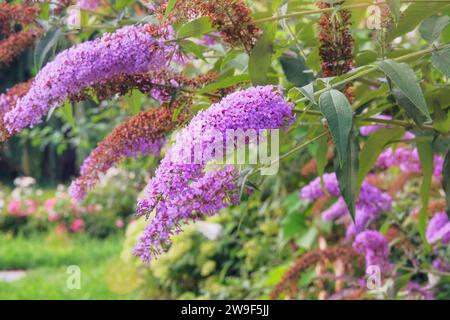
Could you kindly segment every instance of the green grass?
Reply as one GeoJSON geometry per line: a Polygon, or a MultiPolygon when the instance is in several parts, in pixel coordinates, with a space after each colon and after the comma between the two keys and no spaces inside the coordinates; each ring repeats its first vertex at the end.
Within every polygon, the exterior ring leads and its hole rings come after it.
{"type": "Polygon", "coordinates": [[[106,259],[114,255],[118,255],[122,249],[123,237],[117,236],[101,240],[93,239],[80,235],[73,238],[61,238],[54,236],[37,236],[26,238],[21,236],[12,238],[5,235],[0,234],[0,270],[23,269],[30,269],[38,267],[56,267],[61,265],[82,264],[96,264],[98,261],[106,259]]]}
{"type": "Polygon", "coordinates": [[[84,236],[78,236],[72,239],[62,239],[54,236],[48,237],[37,236],[30,238],[19,237],[13,238],[0,234],[0,270],[24,269],[28,272],[25,277],[17,281],[8,283],[0,280],[0,299],[128,299],[134,297],[133,293],[120,293],[123,287],[116,284],[121,281],[113,268],[122,249],[123,237],[117,236],[102,240],[90,239],[84,236]],[[77,265],[80,269],[81,289],[69,289],[67,283],[70,276],[67,269],[71,265],[77,265]],[[119,293],[115,288],[119,286],[119,293]]]}

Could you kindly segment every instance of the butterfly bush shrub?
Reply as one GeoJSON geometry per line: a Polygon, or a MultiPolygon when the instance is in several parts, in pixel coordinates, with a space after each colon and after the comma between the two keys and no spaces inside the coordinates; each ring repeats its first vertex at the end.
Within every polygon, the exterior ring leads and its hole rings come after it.
{"type": "MultiPolygon", "coordinates": [[[[151,294],[142,287],[143,296],[180,297],[189,290],[195,297],[363,299],[368,298],[448,298],[450,224],[449,220],[450,164],[448,107],[449,48],[444,5],[431,17],[417,17],[409,29],[407,17],[427,4],[409,3],[399,8],[386,3],[380,4],[379,25],[373,28],[357,10],[366,10],[369,5],[348,6],[348,2],[279,2],[233,0],[141,1],[118,2],[94,0],[49,2],[44,0],[0,5],[0,68],[14,68],[28,49],[34,53],[33,65],[21,76],[4,84],[0,96],[0,141],[8,148],[33,137],[34,145],[53,146],[56,134],[72,150],[80,169],[64,198],[77,207],[96,203],[95,195],[111,173],[134,161],[140,164],[141,181],[146,180],[133,211],[121,214],[123,228],[129,213],[132,218],[120,264],[131,265],[151,294]],[[271,176],[261,175],[263,163],[220,163],[219,157],[239,150],[238,142],[227,140],[229,132],[256,132],[255,137],[244,137],[244,151],[269,144],[263,130],[281,130],[273,160],[280,170],[271,176]],[[375,289],[365,280],[375,272],[380,280],[375,289]],[[413,41],[405,34],[405,29],[417,30],[413,41]],[[36,139],[41,128],[45,133],[54,138],[36,139]],[[251,289],[237,289],[244,279],[251,289]],[[191,283],[182,277],[187,272],[192,274],[191,283]],[[76,13],[79,25],[70,22],[76,13]],[[136,262],[134,256],[139,256],[145,265],[136,262]],[[102,134],[91,134],[103,128],[102,134]]],[[[31,216],[37,210],[32,202],[11,202],[8,209],[17,217],[31,216]]],[[[68,228],[77,233],[88,226],[75,212],[68,228]]],[[[51,222],[58,220],[55,199],[44,204],[51,222]]]]}

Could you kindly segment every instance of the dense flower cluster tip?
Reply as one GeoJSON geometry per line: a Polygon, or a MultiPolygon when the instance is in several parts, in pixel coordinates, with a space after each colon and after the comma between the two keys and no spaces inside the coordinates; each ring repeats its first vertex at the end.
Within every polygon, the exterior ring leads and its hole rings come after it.
{"type": "Polygon", "coordinates": [[[5,115],[5,122],[9,132],[19,131],[24,128],[39,123],[41,119],[51,108],[59,105],[70,95],[80,91],[85,87],[121,74],[134,74],[162,68],[167,65],[169,56],[173,53],[172,48],[165,44],[164,38],[156,39],[148,31],[148,26],[126,26],[113,33],[104,35],[96,40],[85,42],[61,52],[54,60],[46,65],[36,76],[28,93],[18,101],[16,107],[5,115]]]}
{"type": "Polygon", "coordinates": [[[140,215],[152,215],[152,219],[146,228],[140,242],[135,249],[135,254],[141,257],[147,263],[170,245],[170,236],[180,231],[184,222],[215,214],[221,209],[238,201],[238,193],[237,186],[238,172],[233,165],[206,165],[215,158],[213,154],[207,152],[217,141],[218,137],[207,135],[211,130],[215,130],[226,141],[225,135],[228,130],[255,130],[285,128],[293,122],[292,105],[284,100],[280,89],[272,86],[261,86],[235,92],[227,96],[219,103],[214,104],[209,108],[198,113],[187,126],[178,133],[156,172],[154,177],[150,180],[144,191],[144,196],[139,200],[137,210],[140,215]],[[203,157],[195,162],[183,157],[187,147],[187,154],[191,155],[194,149],[199,150],[203,157]]]}
{"type": "Polygon", "coordinates": [[[353,244],[353,248],[360,254],[365,255],[366,267],[373,266],[377,266],[382,273],[386,272],[387,273],[392,270],[392,266],[389,261],[390,250],[387,242],[383,235],[377,231],[372,231],[368,230],[361,233],[357,235],[353,244]]]}
{"type": "Polygon", "coordinates": [[[122,159],[139,155],[154,155],[159,154],[160,149],[165,139],[165,134],[173,129],[178,122],[182,121],[183,117],[179,116],[176,122],[172,120],[172,110],[161,106],[161,108],[139,113],[118,126],[102,141],[98,145],[84,162],[80,169],[80,176],[72,184],[69,189],[69,193],[75,200],[79,201],[84,198],[88,190],[94,187],[98,182],[101,176],[122,159]]]}
{"type": "MultiPolygon", "coordinates": [[[[347,232],[349,236],[364,230],[369,223],[377,218],[384,212],[390,210],[392,203],[392,198],[386,193],[369,183],[364,181],[361,187],[359,199],[356,204],[356,208],[355,225],[351,224],[347,232]]],[[[335,197],[339,197],[335,203],[322,213],[322,218],[327,221],[348,217],[349,213],[344,200],[341,196],[339,188],[339,184],[335,173],[325,173],[323,177],[324,186],[329,195],[335,197]]],[[[322,187],[320,177],[318,177],[300,190],[300,198],[306,200],[311,201],[319,198],[325,195],[324,191],[322,187]]]]}
{"type": "Polygon", "coordinates": [[[437,212],[431,219],[428,224],[426,232],[426,238],[429,243],[434,243],[440,241],[444,244],[450,243],[450,222],[448,217],[445,212],[437,212]]]}

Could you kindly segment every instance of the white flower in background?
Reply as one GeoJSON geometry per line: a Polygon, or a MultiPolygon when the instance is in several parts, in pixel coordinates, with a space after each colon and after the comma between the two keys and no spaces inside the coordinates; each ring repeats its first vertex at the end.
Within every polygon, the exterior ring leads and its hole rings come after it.
{"type": "Polygon", "coordinates": [[[19,188],[26,188],[30,187],[36,183],[36,181],[33,177],[29,177],[25,176],[23,177],[19,177],[14,180],[14,185],[19,188]]]}
{"type": "Polygon", "coordinates": [[[219,238],[222,234],[223,230],[223,228],[220,224],[202,221],[198,221],[195,225],[196,225],[196,229],[207,238],[210,240],[215,240],[219,238]]]}

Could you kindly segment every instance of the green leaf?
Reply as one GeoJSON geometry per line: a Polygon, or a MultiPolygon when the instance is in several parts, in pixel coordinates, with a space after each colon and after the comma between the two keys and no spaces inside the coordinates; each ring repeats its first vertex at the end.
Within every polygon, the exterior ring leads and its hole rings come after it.
{"type": "Polygon", "coordinates": [[[442,109],[442,105],[438,103],[434,105],[433,120],[433,128],[440,132],[440,133],[445,134],[449,131],[450,127],[450,110],[446,112],[442,109]]]}
{"type": "Polygon", "coordinates": [[[248,65],[249,72],[251,81],[254,85],[258,85],[267,84],[268,79],[267,74],[270,69],[272,60],[273,48],[273,43],[275,36],[277,23],[272,23],[267,25],[262,36],[255,45],[250,55],[248,65]]]}
{"type": "Polygon", "coordinates": [[[190,52],[191,53],[196,57],[201,59],[206,62],[207,62],[203,54],[205,47],[201,45],[197,44],[192,41],[188,40],[182,40],[181,42],[180,40],[180,45],[186,52],[190,52]]]}
{"type": "Polygon", "coordinates": [[[179,28],[177,35],[178,38],[184,38],[195,37],[209,32],[213,30],[213,29],[208,17],[204,16],[186,23],[179,28]]]}
{"type": "Polygon", "coordinates": [[[443,188],[445,192],[447,207],[447,214],[450,218],[450,148],[446,153],[443,166],[443,181],[442,179],[443,188]]]}
{"type": "Polygon", "coordinates": [[[296,86],[304,86],[314,80],[314,77],[307,65],[303,57],[299,56],[290,56],[286,54],[281,56],[280,61],[282,68],[287,79],[296,86]]]}
{"type": "Polygon", "coordinates": [[[432,53],[431,61],[434,67],[448,77],[450,77],[450,48],[447,48],[447,49],[436,51],[432,53]]]}
{"type": "Polygon", "coordinates": [[[433,170],[434,165],[433,152],[430,141],[417,141],[417,147],[421,164],[422,170],[423,179],[420,191],[422,207],[419,213],[419,219],[418,226],[419,232],[424,243],[427,244],[425,233],[426,231],[427,218],[428,206],[429,201],[433,170]]]}
{"type": "Polygon", "coordinates": [[[314,96],[314,88],[313,83],[310,83],[302,87],[298,88],[302,93],[311,103],[316,104],[316,102],[314,96]]]}
{"type": "Polygon", "coordinates": [[[134,0],[116,0],[114,4],[114,9],[118,10],[117,11],[121,10],[130,5],[134,2],[136,1],[134,0]]]}
{"type": "Polygon", "coordinates": [[[140,90],[134,89],[134,91],[133,89],[129,98],[129,102],[131,107],[131,111],[133,115],[134,115],[140,112],[142,103],[142,97],[144,96],[140,90]]]}
{"type": "Polygon", "coordinates": [[[67,122],[72,128],[75,128],[76,125],[73,114],[73,110],[72,103],[68,100],[67,100],[64,105],[61,109],[61,113],[63,120],[67,122]]]}
{"type": "Polygon", "coordinates": [[[348,138],[348,151],[346,152],[344,161],[342,166],[336,165],[337,162],[335,158],[335,171],[337,179],[339,182],[339,186],[341,194],[346,204],[350,214],[353,220],[355,219],[355,206],[357,198],[356,197],[357,175],[359,164],[359,143],[358,141],[357,130],[353,127],[348,138]]]}
{"type": "Polygon", "coordinates": [[[222,78],[217,81],[206,86],[200,90],[196,91],[201,94],[215,91],[216,90],[229,87],[239,83],[245,82],[250,80],[249,75],[245,74],[240,75],[232,76],[222,78]]]}
{"type": "Polygon", "coordinates": [[[166,20],[170,14],[173,9],[175,5],[177,0],[168,0],[166,9],[164,15],[164,19],[162,20],[166,20]]]}
{"type": "Polygon", "coordinates": [[[430,120],[429,116],[424,115],[400,90],[394,89],[392,93],[399,106],[403,108],[406,112],[408,116],[412,118],[416,123],[416,124],[420,126],[425,122],[430,120]]]}
{"type": "Polygon", "coordinates": [[[407,64],[403,63],[399,63],[392,60],[384,60],[376,63],[379,68],[385,73],[400,90],[417,108],[421,113],[427,117],[427,120],[431,120],[426,102],[422,92],[422,90],[418,83],[414,71],[407,64]]]}
{"type": "Polygon", "coordinates": [[[59,38],[61,34],[61,28],[56,28],[48,31],[38,42],[34,51],[34,65],[36,70],[40,70],[45,62],[50,58],[50,54],[53,54],[56,48],[59,38]]]}
{"type": "Polygon", "coordinates": [[[432,43],[437,40],[443,30],[450,22],[450,18],[446,15],[442,16],[432,15],[434,16],[429,17],[423,21],[419,28],[419,31],[423,39],[424,39],[430,43],[432,43]]]}
{"type": "Polygon", "coordinates": [[[353,123],[353,117],[351,105],[345,95],[334,89],[324,92],[319,99],[319,108],[320,110],[327,120],[329,129],[336,147],[340,165],[342,165],[346,156],[349,136],[353,123]]]}
{"type": "Polygon", "coordinates": [[[414,274],[415,273],[412,272],[404,274],[403,275],[396,278],[394,282],[394,292],[397,293],[407,285],[414,274]]]}
{"type": "Polygon", "coordinates": [[[445,1],[440,2],[414,3],[409,5],[407,9],[403,12],[399,21],[396,27],[391,30],[388,34],[386,41],[391,41],[397,37],[401,36],[409,32],[414,30],[421,21],[430,16],[441,11],[441,10],[449,5],[449,3],[445,1]]]}
{"type": "Polygon", "coordinates": [[[404,135],[405,129],[403,128],[385,128],[377,131],[370,135],[361,152],[359,158],[359,166],[357,178],[357,187],[356,191],[357,195],[366,176],[370,171],[378,158],[379,155],[383,150],[388,143],[394,140],[399,139],[404,135]]]}

